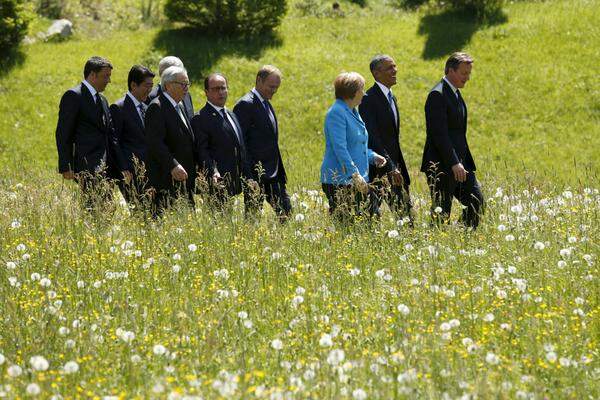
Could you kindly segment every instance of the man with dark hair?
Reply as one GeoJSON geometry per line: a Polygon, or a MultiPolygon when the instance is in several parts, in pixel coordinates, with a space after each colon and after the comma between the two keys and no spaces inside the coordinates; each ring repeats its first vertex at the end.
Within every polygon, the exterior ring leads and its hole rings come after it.
{"type": "Polygon", "coordinates": [[[359,111],[369,133],[369,148],[386,158],[387,162],[381,169],[372,164],[369,169],[369,177],[374,186],[371,208],[372,214],[379,215],[381,202],[385,200],[392,211],[396,213],[399,217],[410,216],[411,204],[409,194],[410,179],[400,145],[400,118],[396,98],[393,94],[391,88],[397,81],[396,75],[397,69],[394,59],[387,55],[376,55],[370,63],[370,69],[375,81],[373,85],[366,93],[359,107],[359,111]]]}
{"type": "Polygon", "coordinates": [[[260,186],[260,193],[257,197],[245,192],[245,200],[246,212],[255,213],[260,210],[265,199],[269,202],[282,222],[288,218],[292,209],[289,195],[286,190],[286,175],[278,143],[279,129],[275,112],[270,101],[277,91],[281,83],[281,72],[275,66],[265,65],[257,73],[255,88],[241,98],[235,106],[234,111],[240,123],[246,147],[248,159],[253,178],[260,186]]]}
{"type": "Polygon", "coordinates": [[[154,189],[153,208],[153,215],[156,217],[160,215],[178,199],[185,199],[190,206],[194,206],[194,199],[197,159],[197,145],[195,137],[191,128],[191,124],[182,108],[181,103],[190,86],[187,72],[183,67],[173,66],[166,69],[161,76],[162,93],[149,104],[145,117],[146,142],[147,146],[145,163],[150,185],[154,189]]]}
{"type": "Polygon", "coordinates": [[[92,209],[109,200],[112,188],[106,185],[109,167],[120,172],[125,176],[129,176],[125,161],[118,150],[118,140],[113,132],[111,118],[107,101],[100,93],[104,90],[110,81],[112,66],[108,60],[96,56],[90,58],[86,63],[84,69],[84,79],[82,83],[66,91],[60,101],[58,121],[56,131],[56,140],[58,155],[59,172],[67,180],[77,180],[81,187],[84,198],[84,204],[87,209],[92,209]]]}
{"type": "Polygon", "coordinates": [[[451,55],[446,63],[444,77],[429,93],[425,106],[426,127],[427,135],[423,155],[421,170],[426,174],[432,198],[432,218],[436,222],[449,219],[453,197],[457,198],[463,206],[462,221],[467,227],[477,228],[484,202],[479,183],[475,175],[476,167],[466,139],[467,123],[467,108],[459,89],[463,88],[470,77],[473,60],[467,53],[458,52],[451,55]]]}
{"type": "Polygon", "coordinates": [[[140,208],[145,201],[145,179],[142,163],[145,158],[146,148],[144,126],[144,119],[147,106],[145,102],[153,86],[154,73],[144,66],[134,65],[130,70],[128,76],[128,91],[125,96],[115,102],[110,108],[113,121],[114,131],[120,145],[119,149],[121,156],[127,162],[126,166],[132,177],[131,181],[124,179],[119,180],[119,187],[125,199],[132,208],[140,208]]]}
{"type": "MultiPolygon", "coordinates": [[[[183,62],[178,57],[174,56],[166,56],[159,61],[158,68],[159,78],[168,67],[175,66],[185,68],[183,62]]],[[[191,95],[189,91],[187,91],[181,103],[181,107],[185,114],[190,122],[194,115],[194,109],[191,95]]],[[[148,97],[146,104],[148,104],[162,93],[163,89],[160,82],[156,87],[153,88],[148,97]]]]}
{"type": "Polygon", "coordinates": [[[247,161],[246,152],[242,129],[235,114],[225,107],[228,96],[228,85],[226,77],[219,73],[212,73],[205,78],[204,83],[207,104],[192,118],[192,127],[198,142],[198,149],[200,169],[204,174],[208,182],[211,201],[219,208],[226,206],[228,198],[241,193],[246,184],[254,185],[250,164],[247,161]]]}

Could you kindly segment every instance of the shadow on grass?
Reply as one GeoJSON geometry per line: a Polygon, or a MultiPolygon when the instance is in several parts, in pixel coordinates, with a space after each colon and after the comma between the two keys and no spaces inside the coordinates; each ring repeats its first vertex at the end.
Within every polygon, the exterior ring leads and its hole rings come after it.
{"type": "Polygon", "coordinates": [[[283,40],[275,33],[269,33],[251,37],[231,37],[211,34],[189,28],[161,30],[154,39],[154,51],[149,57],[154,60],[146,60],[149,65],[156,65],[162,56],[173,55],[181,58],[188,70],[189,78],[193,81],[197,81],[203,78],[206,74],[210,73],[213,66],[221,58],[225,56],[232,56],[258,59],[266,49],[281,46],[283,40]]]}
{"type": "Polygon", "coordinates": [[[460,51],[469,43],[474,33],[480,29],[504,23],[508,20],[507,16],[501,11],[489,16],[483,21],[479,20],[475,14],[471,12],[459,10],[446,10],[436,14],[428,14],[422,17],[418,29],[418,34],[427,36],[427,40],[421,57],[426,60],[434,59],[446,56],[456,51],[460,51]]]}
{"type": "Polygon", "coordinates": [[[25,53],[19,48],[13,48],[13,49],[0,53],[0,78],[6,76],[14,67],[19,66],[23,64],[25,60],[25,53]]]}

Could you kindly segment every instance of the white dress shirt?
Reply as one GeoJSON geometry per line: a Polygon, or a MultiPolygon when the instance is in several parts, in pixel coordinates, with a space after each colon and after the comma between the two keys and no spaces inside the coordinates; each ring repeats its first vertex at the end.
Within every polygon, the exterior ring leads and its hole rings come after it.
{"type": "MultiPolygon", "coordinates": [[[[237,127],[235,123],[229,114],[229,113],[225,112],[226,117],[230,125],[233,129],[239,143],[241,144],[241,141],[240,134],[237,127]]],[[[206,102],[211,105],[221,116],[223,115],[221,110],[226,109],[225,107],[221,107],[217,106],[209,101],[206,102]]]]}
{"type": "Polygon", "coordinates": [[[135,98],[128,90],[127,95],[130,98],[134,104],[136,110],[142,122],[143,125],[144,123],[144,116],[143,118],[140,108],[140,104],[144,111],[145,111],[147,107],[144,103],[142,103],[135,98]]]}
{"type": "MultiPolygon", "coordinates": [[[[389,103],[389,93],[391,93],[391,88],[389,88],[381,83],[377,81],[375,81],[376,83],[382,91],[384,95],[388,101],[389,103]]],[[[398,116],[396,108],[394,104],[390,103],[390,106],[394,115],[396,126],[398,125],[398,116]]],[[[393,92],[392,95],[393,97],[393,92]]]]}
{"type": "Polygon", "coordinates": [[[162,91],[165,96],[170,102],[176,110],[184,124],[188,129],[190,129],[182,110],[180,106],[181,102],[179,103],[175,102],[175,101],[166,91],[162,91]]]}
{"type": "Polygon", "coordinates": [[[88,89],[90,92],[95,103],[96,103],[96,94],[98,93],[96,89],[86,80],[84,80],[83,83],[88,89]]]}

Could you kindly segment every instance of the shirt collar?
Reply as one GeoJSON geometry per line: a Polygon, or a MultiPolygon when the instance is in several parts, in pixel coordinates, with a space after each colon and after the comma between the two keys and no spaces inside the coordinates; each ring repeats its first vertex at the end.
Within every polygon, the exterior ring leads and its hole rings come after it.
{"type": "Polygon", "coordinates": [[[138,108],[140,104],[144,104],[136,99],[135,96],[132,95],[130,91],[128,91],[127,94],[129,98],[133,101],[135,107],[138,108]]]}
{"type": "Polygon", "coordinates": [[[177,109],[178,105],[178,103],[165,91],[163,91],[163,95],[168,99],[173,106],[173,107],[177,109]]]}
{"type": "Polygon", "coordinates": [[[218,113],[221,113],[221,110],[225,108],[223,107],[221,107],[217,106],[209,101],[207,99],[207,103],[213,107],[218,113]]]}
{"type": "Polygon", "coordinates": [[[446,76],[444,76],[443,80],[445,80],[453,91],[454,94],[457,95],[457,91],[458,89],[448,80],[446,76]]]}
{"type": "Polygon", "coordinates": [[[253,88],[252,91],[258,98],[262,104],[265,100],[264,99],[257,90],[256,88],[253,88]]]}
{"type": "Polygon", "coordinates": [[[379,86],[379,87],[382,91],[384,95],[387,99],[388,96],[388,93],[391,92],[391,89],[381,83],[377,81],[374,82],[379,86]]]}
{"type": "Polygon", "coordinates": [[[98,93],[96,89],[86,80],[85,80],[81,82],[87,87],[91,94],[93,99],[94,99],[94,102],[96,102],[96,94],[98,93]]]}

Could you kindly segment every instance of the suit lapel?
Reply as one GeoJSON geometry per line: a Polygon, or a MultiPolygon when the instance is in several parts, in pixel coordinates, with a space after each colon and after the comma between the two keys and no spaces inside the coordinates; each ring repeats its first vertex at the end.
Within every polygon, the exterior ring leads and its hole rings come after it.
{"type": "MultiPolygon", "coordinates": [[[[450,100],[451,103],[453,104],[454,110],[459,116],[462,116],[461,106],[460,102],[458,98],[452,89],[446,81],[447,80],[443,79],[443,90],[445,94],[450,100]]],[[[461,119],[464,126],[466,119],[466,106],[465,109],[465,114],[463,118],[461,119]]]]}
{"type": "Polygon", "coordinates": [[[128,95],[125,95],[124,108],[125,106],[126,111],[129,115],[136,123],[140,129],[144,130],[144,126],[139,113],[135,106],[134,102],[131,99],[128,95]]]}
{"type": "MultiPolygon", "coordinates": [[[[258,108],[263,118],[265,123],[269,126],[274,135],[277,137],[277,133],[276,130],[271,121],[267,111],[264,105],[260,100],[257,95],[253,93],[253,97],[255,106],[258,108]]],[[[277,120],[274,113],[273,114],[276,123],[277,125],[277,120]]]]}
{"type": "Polygon", "coordinates": [[[98,115],[97,106],[94,98],[89,90],[86,85],[82,81],[81,86],[81,90],[87,114],[89,115],[90,119],[96,122],[97,126],[104,130],[103,126],[102,121],[98,119],[98,115]]]}
{"type": "MultiPolygon", "coordinates": [[[[389,119],[392,121],[393,126],[397,129],[399,124],[390,106],[389,100],[385,95],[382,90],[376,82],[373,86],[376,92],[380,102],[384,109],[385,109],[389,119]]],[[[396,116],[397,114],[399,118],[398,109],[396,104],[396,100],[394,96],[392,96],[393,100],[393,105],[396,111],[396,116]]]]}

